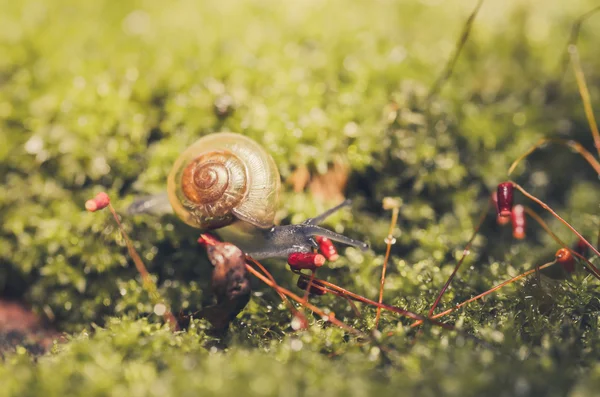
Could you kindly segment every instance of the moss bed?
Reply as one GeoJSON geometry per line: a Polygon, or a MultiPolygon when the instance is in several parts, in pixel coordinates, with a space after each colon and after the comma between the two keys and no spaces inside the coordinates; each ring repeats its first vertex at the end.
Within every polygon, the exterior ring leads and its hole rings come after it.
{"type": "MultiPolygon", "coordinates": [[[[519,282],[442,319],[460,332],[429,325],[410,329],[410,320],[385,312],[373,341],[360,339],[309,314],[309,330],[293,331],[290,312],[274,292],[254,279],[252,300],[223,337],[214,337],[207,322],[192,315],[210,303],[210,265],[196,241],[198,233],[171,216],[124,216],[124,224],[173,312],[192,316],[187,330],[172,334],[156,314],[109,213],[85,213],[84,201],[105,189],[121,214],[137,196],[164,191],[168,172],[178,153],[200,136],[227,129],[255,138],[273,155],[285,184],[278,218],[282,223],[299,222],[335,204],[340,192],[323,192],[334,169],[343,169],[344,195],[354,200],[353,208],[333,216],[326,226],[372,244],[369,252],[340,248],[342,259],[323,268],[318,275],[366,297],[377,298],[390,215],[381,205],[386,196],[403,200],[386,282],[385,302],[425,315],[451,272],[494,186],[506,179],[510,164],[541,137],[572,139],[595,151],[572,69],[564,59],[571,29],[577,18],[597,5],[596,0],[484,2],[450,80],[432,98],[427,95],[453,51],[475,2],[458,0],[409,2],[375,1],[184,0],[168,3],[157,1],[0,0],[0,231],[0,298],[27,304],[60,338],[42,355],[34,341],[2,342],[16,335],[0,331],[0,396],[283,395],[437,395],[574,396],[595,395],[600,385],[600,283],[578,264],[578,271],[567,277],[557,269],[519,282]],[[305,186],[297,180],[301,171],[322,182],[305,186]]],[[[513,178],[560,213],[591,241],[597,240],[600,194],[597,175],[579,156],[560,146],[548,144],[515,170],[513,178]]],[[[531,221],[526,240],[518,241],[489,214],[441,308],[448,308],[515,275],[552,260],[559,245],[531,221]]],[[[600,110],[599,14],[591,16],[579,30],[578,49],[594,105],[600,110]]],[[[374,328],[376,310],[362,304],[359,318],[345,300],[326,295],[310,301],[355,328],[368,332],[374,328]]],[[[264,261],[280,284],[298,292],[294,278],[280,260],[264,261]]],[[[577,238],[538,206],[531,204],[561,239],[573,244],[577,238]]]]}

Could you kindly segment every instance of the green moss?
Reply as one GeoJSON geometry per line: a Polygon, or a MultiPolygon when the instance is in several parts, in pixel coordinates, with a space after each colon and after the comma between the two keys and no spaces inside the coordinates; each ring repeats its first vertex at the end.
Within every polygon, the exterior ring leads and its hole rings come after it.
{"type": "MultiPolygon", "coordinates": [[[[360,341],[315,319],[307,333],[295,333],[290,326],[290,314],[277,295],[255,281],[253,298],[223,341],[208,337],[204,322],[193,321],[190,330],[173,335],[161,327],[109,215],[84,213],[83,202],[100,190],[107,190],[122,210],[137,196],[164,190],[167,173],[178,153],[201,135],[221,130],[239,131],[261,142],[274,157],[285,180],[301,165],[321,174],[336,161],[349,164],[351,174],[346,195],[356,200],[354,210],[332,218],[329,226],[370,242],[373,250],[364,254],[348,248],[341,259],[319,272],[321,276],[360,294],[376,298],[389,219],[380,202],[388,195],[404,200],[386,284],[386,301],[425,314],[442,284],[447,279],[495,185],[505,179],[509,164],[542,136],[574,139],[594,149],[571,70],[562,73],[560,62],[573,20],[596,4],[592,2],[485,2],[453,75],[439,96],[427,101],[428,89],[441,71],[474,4],[466,2],[312,1],[180,1],[169,5],[156,1],[0,1],[0,205],[0,296],[22,299],[72,338],[43,357],[32,358],[22,349],[6,354],[0,370],[1,395],[125,394],[219,394],[292,395],[324,393],[333,395],[418,394],[472,395],[591,394],[598,381],[598,282],[582,272],[562,281],[544,277],[542,291],[534,279],[521,282],[446,318],[465,330],[461,334],[427,326],[421,334],[407,327],[410,321],[384,313],[379,343],[360,341]],[[490,346],[464,337],[467,333],[489,342],[490,346]]],[[[174,312],[194,313],[209,302],[209,264],[196,242],[197,233],[172,217],[125,218],[125,226],[174,312]]],[[[517,181],[549,204],[592,240],[600,222],[596,207],[600,197],[597,176],[580,158],[564,148],[550,145],[533,154],[514,174],[517,181]]],[[[489,216],[457,280],[441,302],[445,309],[535,265],[550,261],[558,246],[537,227],[531,225],[527,241],[517,242],[489,216]]],[[[600,60],[595,15],[581,30],[579,49],[595,108],[599,108],[600,60]]],[[[331,205],[285,187],[280,213],[283,223],[312,216],[331,205]]],[[[347,302],[326,295],[313,301],[354,327],[367,331],[374,325],[375,310],[363,306],[358,319],[347,302]]],[[[280,261],[266,263],[284,287],[296,283],[280,261]]],[[[563,240],[573,243],[574,237],[554,219],[543,216],[563,240]]]]}

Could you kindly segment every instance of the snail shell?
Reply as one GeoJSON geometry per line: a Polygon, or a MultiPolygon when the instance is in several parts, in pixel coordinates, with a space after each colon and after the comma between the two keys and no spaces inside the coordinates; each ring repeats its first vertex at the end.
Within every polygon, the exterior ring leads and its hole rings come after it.
{"type": "Polygon", "coordinates": [[[242,135],[233,133],[215,133],[199,139],[182,153],[176,161],[168,177],[168,196],[175,213],[188,225],[202,229],[213,229],[226,226],[239,219],[257,227],[266,229],[273,226],[278,202],[280,183],[280,176],[272,157],[256,142],[242,135]]]}

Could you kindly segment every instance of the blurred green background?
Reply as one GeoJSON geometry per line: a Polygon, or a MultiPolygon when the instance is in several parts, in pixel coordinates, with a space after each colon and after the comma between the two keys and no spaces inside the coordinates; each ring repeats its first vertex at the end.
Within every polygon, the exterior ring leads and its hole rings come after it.
{"type": "MultiPolygon", "coordinates": [[[[408,329],[409,321],[385,313],[380,328],[381,348],[358,340],[314,317],[310,331],[296,333],[290,326],[290,313],[273,292],[256,282],[251,302],[221,341],[211,337],[204,320],[193,320],[188,331],[174,335],[162,328],[109,214],[84,212],[85,200],[106,189],[121,212],[138,196],[165,190],[167,173],[179,153],[200,136],[227,129],[255,138],[273,155],[285,183],[278,219],[283,223],[298,222],[338,203],[313,185],[292,189],[300,170],[327,184],[336,168],[349,180],[343,194],[354,200],[354,208],[332,217],[327,226],[371,243],[372,251],[340,250],[345,255],[318,275],[362,295],[376,298],[390,214],[380,206],[384,196],[400,197],[403,203],[386,286],[385,302],[425,314],[453,268],[494,186],[507,178],[509,164],[542,136],[577,140],[593,152],[593,144],[571,67],[563,62],[571,27],[578,17],[598,4],[594,1],[485,1],[453,74],[438,96],[428,99],[428,92],[452,53],[475,1],[340,1],[116,1],[0,1],[0,6],[0,247],[0,297],[27,303],[56,330],[70,334],[68,343],[56,345],[51,353],[34,359],[21,347],[5,353],[0,369],[0,395],[197,395],[201,393],[224,395],[375,395],[592,395],[600,383],[597,281],[582,271],[565,280],[543,277],[541,288],[534,279],[509,288],[446,319],[493,345],[489,347],[440,328],[408,329]]],[[[162,293],[177,313],[194,313],[210,302],[208,288],[209,264],[195,241],[198,233],[172,217],[123,217],[126,226],[162,293]]],[[[515,179],[555,209],[594,242],[598,227],[599,178],[582,159],[563,147],[547,146],[516,170],[515,179]]],[[[510,229],[499,228],[490,213],[461,272],[441,304],[446,308],[523,271],[552,260],[557,244],[532,223],[525,241],[512,240],[510,229]]],[[[600,33],[596,14],[580,30],[578,48],[595,107],[600,109],[600,33]]],[[[375,311],[365,306],[357,319],[347,302],[326,295],[312,302],[365,332],[373,328],[375,311]]],[[[292,289],[295,281],[281,261],[265,261],[281,284],[292,289]]],[[[555,232],[568,243],[576,240],[562,225],[543,214],[555,232]]]]}

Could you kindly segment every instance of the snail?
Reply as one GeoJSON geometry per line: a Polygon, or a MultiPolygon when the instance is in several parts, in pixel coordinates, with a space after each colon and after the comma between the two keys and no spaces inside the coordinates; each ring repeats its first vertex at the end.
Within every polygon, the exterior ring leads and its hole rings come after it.
{"type": "Polygon", "coordinates": [[[329,215],[352,203],[348,200],[316,217],[307,220],[299,224],[275,226],[275,215],[279,201],[280,177],[275,161],[257,142],[239,133],[221,132],[202,137],[186,149],[175,162],[168,177],[167,194],[143,198],[134,202],[127,211],[131,214],[147,212],[163,213],[171,210],[183,221],[193,227],[206,231],[215,231],[223,240],[231,242],[255,259],[286,257],[294,253],[309,253],[319,246],[314,238],[319,236],[351,246],[366,250],[368,245],[319,226],[329,215]]]}

